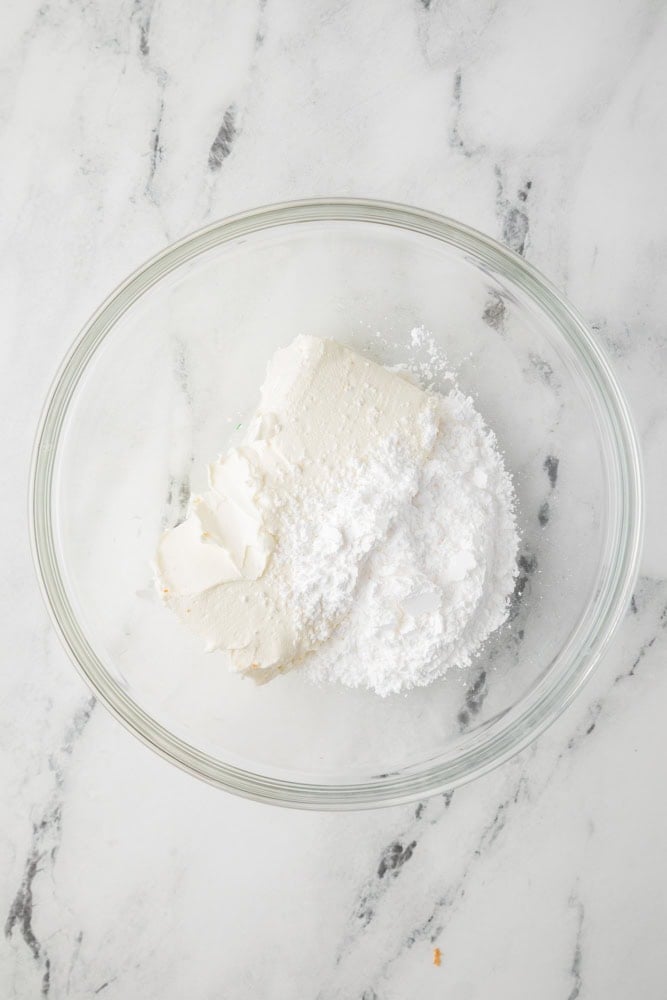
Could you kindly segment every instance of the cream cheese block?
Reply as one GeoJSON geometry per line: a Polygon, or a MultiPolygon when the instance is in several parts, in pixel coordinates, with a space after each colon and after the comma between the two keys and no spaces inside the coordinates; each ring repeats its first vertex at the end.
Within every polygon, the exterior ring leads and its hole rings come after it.
{"type": "Polygon", "coordinates": [[[390,529],[393,510],[417,491],[418,474],[433,447],[438,430],[437,408],[433,397],[405,379],[332,340],[300,335],[270,360],[257,409],[242,443],[208,466],[208,490],[191,498],[186,521],[162,534],[155,559],[155,578],[160,595],[177,616],[205,640],[207,650],[226,650],[233,667],[263,681],[299,664],[307,653],[326,641],[350,609],[358,576],[370,548],[390,529]],[[324,555],[330,578],[312,579],[309,549],[324,555]],[[387,480],[380,497],[367,485],[378,481],[378,462],[387,480]]]}

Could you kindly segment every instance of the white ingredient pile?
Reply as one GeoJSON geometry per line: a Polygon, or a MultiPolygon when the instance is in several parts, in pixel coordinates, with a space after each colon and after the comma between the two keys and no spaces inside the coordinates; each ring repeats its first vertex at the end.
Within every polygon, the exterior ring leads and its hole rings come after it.
{"type": "MultiPolygon", "coordinates": [[[[408,373],[394,374],[331,341],[301,337],[271,361],[259,408],[245,443],[210,467],[211,491],[193,499],[187,522],[164,535],[158,548],[156,581],[162,596],[183,621],[206,639],[208,649],[225,649],[233,667],[262,682],[295,667],[312,680],[370,689],[383,696],[428,684],[452,668],[466,668],[486,638],[505,621],[516,572],[517,537],[513,507],[513,490],[495,439],[470,400],[454,388],[447,394],[422,391],[407,381],[408,373]],[[242,531],[243,545],[234,544],[242,531]]],[[[412,345],[428,357],[412,368],[422,382],[443,376],[445,365],[430,335],[420,328],[411,332],[412,345]]]]}
{"type": "MultiPolygon", "coordinates": [[[[331,638],[310,655],[305,664],[312,679],[341,682],[352,687],[366,687],[385,695],[430,683],[453,667],[466,668],[484,640],[505,621],[516,572],[517,537],[513,512],[513,490],[493,435],[489,432],[470,400],[454,389],[438,403],[440,430],[432,455],[421,468],[412,471],[412,489],[398,491],[387,531],[376,538],[360,571],[350,612],[331,638]]],[[[405,476],[395,454],[385,454],[367,487],[372,491],[405,476]]],[[[310,577],[315,580],[319,568],[326,580],[327,551],[315,552],[316,564],[311,566],[310,577]]],[[[351,524],[354,519],[353,488],[347,498],[351,524]]]]}

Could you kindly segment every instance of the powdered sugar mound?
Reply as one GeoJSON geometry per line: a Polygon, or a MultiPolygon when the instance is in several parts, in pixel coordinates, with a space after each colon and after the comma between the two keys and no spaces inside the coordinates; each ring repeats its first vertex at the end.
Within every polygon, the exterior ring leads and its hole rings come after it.
{"type": "MultiPolygon", "coordinates": [[[[407,454],[397,440],[382,440],[376,454],[366,462],[350,462],[333,475],[322,473],[315,490],[311,479],[305,486],[299,482],[298,469],[288,488],[270,498],[279,524],[279,540],[274,557],[274,572],[279,584],[279,600],[310,647],[314,649],[328,639],[340,622],[348,620],[359,589],[361,568],[367,565],[370,555],[382,547],[391,529],[418,491],[420,466],[414,455],[407,454]]],[[[438,424],[436,416],[432,413],[429,423],[421,429],[424,441],[434,441],[438,424]]]]}
{"type": "MultiPolygon", "coordinates": [[[[494,436],[475,409],[472,400],[456,389],[438,398],[437,414],[438,432],[430,457],[421,468],[404,464],[397,442],[386,442],[364,469],[343,470],[333,504],[301,527],[299,568],[291,579],[303,589],[298,604],[311,621],[315,639],[322,644],[307,656],[304,665],[311,679],[369,688],[383,696],[427,684],[451,669],[467,667],[485,639],[505,621],[516,572],[517,535],[513,507],[513,489],[494,436]],[[339,621],[329,637],[316,636],[317,620],[339,621]],[[336,608],[322,615],[323,603],[334,601],[336,608]]],[[[414,346],[428,345],[428,333],[413,331],[414,346]]],[[[440,377],[446,369],[434,351],[432,361],[440,377]]]]}

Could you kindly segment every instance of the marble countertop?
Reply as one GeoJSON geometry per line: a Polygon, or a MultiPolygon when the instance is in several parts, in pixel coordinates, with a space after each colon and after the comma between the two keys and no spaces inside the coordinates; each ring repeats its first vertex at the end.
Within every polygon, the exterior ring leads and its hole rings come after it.
{"type": "Polygon", "coordinates": [[[0,899],[5,923],[0,942],[0,995],[8,998],[59,997],[152,1000],[267,998],[382,1000],[401,998],[586,1000],[665,997],[664,929],[667,924],[667,670],[666,396],[667,144],[667,8],[649,0],[513,3],[508,0],[312,0],[214,0],[188,5],[167,0],[11,0],[0,11],[0,287],[2,291],[2,671],[0,677],[0,899]],[[478,782],[416,806],[349,814],[300,813],[261,806],[218,792],[177,771],[134,740],[92,698],[59,646],[41,602],[30,559],[26,514],[29,453],[40,406],[58,362],[83,322],[108,291],[147,256],[208,221],[261,203],[329,194],[381,197],[444,212],[500,238],[549,275],[575,302],[603,341],[633,407],[645,455],[648,500],[646,548],[632,605],[609,653],[573,706],[531,748],[478,782]]]}

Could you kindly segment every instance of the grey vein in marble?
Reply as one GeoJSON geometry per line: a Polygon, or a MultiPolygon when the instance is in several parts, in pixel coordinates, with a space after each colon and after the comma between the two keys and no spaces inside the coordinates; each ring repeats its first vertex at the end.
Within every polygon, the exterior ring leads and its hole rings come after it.
{"type": "Polygon", "coordinates": [[[18,933],[41,972],[41,995],[48,998],[50,991],[51,961],[46,942],[39,940],[34,929],[33,922],[35,906],[34,885],[37,876],[52,868],[56,858],[61,838],[63,799],[67,761],[85,730],[96,704],[95,698],[90,695],[75,714],[66,731],[60,749],[50,757],[49,766],[54,782],[52,794],[39,820],[32,825],[32,839],[24,865],[23,878],[9,909],[4,928],[5,938],[10,939],[18,933]]]}
{"type": "Polygon", "coordinates": [[[219,129],[209,151],[208,162],[209,169],[213,171],[219,171],[224,161],[231,153],[233,144],[238,133],[237,119],[239,111],[234,103],[226,109],[219,129]]]}

